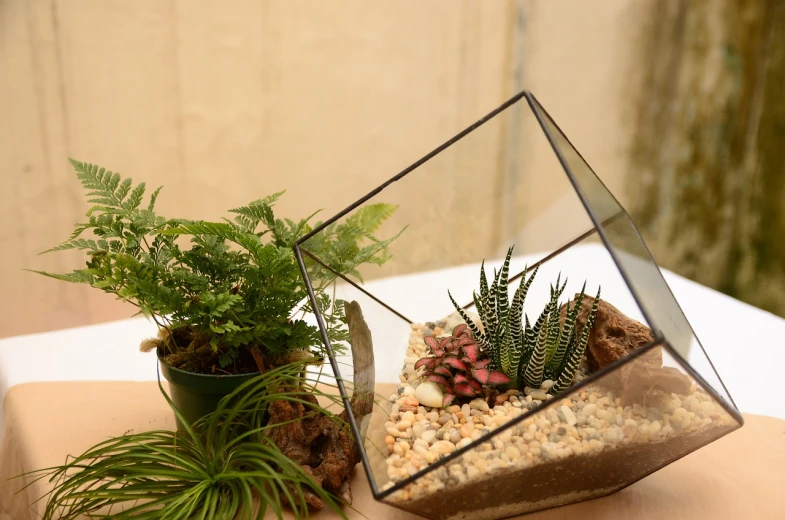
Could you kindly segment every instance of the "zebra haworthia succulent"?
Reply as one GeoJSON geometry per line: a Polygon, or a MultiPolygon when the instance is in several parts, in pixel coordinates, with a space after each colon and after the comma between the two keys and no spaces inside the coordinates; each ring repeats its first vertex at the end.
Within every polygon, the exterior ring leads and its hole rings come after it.
{"type": "Polygon", "coordinates": [[[474,301],[483,326],[482,331],[455,301],[450,293],[451,301],[467,325],[481,351],[489,356],[491,369],[501,372],[507,376],[511,387],[525,386],[539,388],[545,379],[555,381],[549,392],[555,394],[567,389],[572,383],[584,354],[595,318],[600,295],[599,289],[586,322],[579,337],[575,324],[585,292],[585,283],[573,306],[567,305],[565,320],[562,324],[558,301],[566,287],[567,281],[560,285],[560,275],[550,289],[550,299],[532,327],[523,310],[526,295],[538,271],[539,265],[529,277],[523,276],[510,304],[508,290],[509,265],[514,247],[510,247],[500,272],[494,271],[493,281],[489,288],[483,261],[480,276],[480,295],[474,293],[474,301]]]}

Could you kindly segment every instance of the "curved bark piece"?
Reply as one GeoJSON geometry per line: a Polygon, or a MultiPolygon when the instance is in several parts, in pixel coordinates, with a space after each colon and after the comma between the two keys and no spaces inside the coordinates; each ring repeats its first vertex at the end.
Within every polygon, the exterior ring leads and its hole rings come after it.
{"type": "MultiPolygon", "coordinates": [[[[354,468],[360,460],[359,448],[349,426],[347,412],[342,412],[336,420],[302,404],[281,400],[270,403],[270,425],[281,424],[271,430],[269,436],[279,447],[285,455],[302,466],[319,484],[322,488],[336,495],[349,505],[352,501],[350,478],[354,468]]],[[[374,401],[375,370],[371,334],[358,303],[346,302],[345,313],[349,330],[354,369],[354,391],[349,404],[361,429],[361,434],[364,439],[374,401]]],[[[311,510],[320,510],[323,506],[321,499],[315,493],[310,493],[305,497],[311,510]]],[[[305,401],[317,404],[316,398],[310,395],[305,401]]]]}

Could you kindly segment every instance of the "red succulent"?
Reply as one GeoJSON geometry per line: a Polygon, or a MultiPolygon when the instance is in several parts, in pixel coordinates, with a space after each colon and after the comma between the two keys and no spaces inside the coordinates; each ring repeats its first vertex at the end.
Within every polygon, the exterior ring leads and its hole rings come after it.
{"type": "Polygon", "coordinates": [[[438,384],[444,392],[443,406],[448,406],[457,398],[472,398],[483,395],[483,386],[490,386],[510,383],[509,379],[503,372],[489,370],[490,359],[483,355],[478,345],[472,337],[466,324],[459,324],[453,331],[452,336],[437,338],[433,336],[426,336],[424,340],[429,352],[429,357],[421,358],[415,365],[415,370],[424,367],[423,379],[438,384]]]}

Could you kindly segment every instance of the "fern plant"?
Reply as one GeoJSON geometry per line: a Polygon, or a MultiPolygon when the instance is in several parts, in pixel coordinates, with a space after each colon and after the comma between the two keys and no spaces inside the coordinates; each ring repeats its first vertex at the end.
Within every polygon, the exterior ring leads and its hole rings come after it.
{"type": "MultiPolygon", "coordinates": [[[[78,224],[68,240],[46,252],[76,249],[85,251],[88,257],[86,267],[64,274],[34,271],[66,282],[85,283],[135,305],[141,313],[154,319],[160,328],[159,338],[145,343],[146,348],[163,346],[169,363],[178,368],[199,373],[225,372],[236,373],[254,371],[260,358],[267,367],[282,365],[294,358],[323,355],[317,328],[303,319],[311,309],[306,303],[307,295],[292,248],[293,243],[311,230],[314,214],[298,221],[276,218],[272,208],[283,192],[276,193],[231,210],[235,218],[217,222],[166,218],[156,213],[156,204],[161,188],[156,189],[145,203],[146,184],[133,185],[131,180],[97,166],[70,160],[92,206],[87,213],[87,221],[78,224]]],[[[381,241],[373,234],[396,208],[386,203],[363,207],[346,223],[329,227],[309,249],[337,273],[353,273],[362,263],[381,264],[389,258],[385,248],[399,235],[381,241]]],[[[348,339],[341,300],[336,301],[325,291],[336,275],[306,260],[316,287],[317,302],[327,324],[329,337],[339,349],[348,339]]]]}
{"type": "Polygon", "coordinates": [[[559,300],[566,287],[567,281],[560,285],[560,275],[550,289],[550,299],[532,326],[523,309],[526,296],[539,268],[535,268],[530,277],[523,276],[510,304],[508,290],[509,265],[514,246],[509,248],[501,270],[494,273],[493,281],[489,288],[483,261],[480,276],[480,294],[473,293],[474,301],[483,326],[482,331],[448,293],[453,304],[468,326],[481,349],[490,359],[490,368],[504,373],[509,380],[509,386],[539,388],[545,379],[555,381],[549,392],[556,394],[567,389],[572,383],[585,352],[589,336],[595,320],[600,294],[599,289],[585,324],[579,337],[575,324],[585,294],[585,282],[572,307],[567,303],[565,319],[562,324],[559,300]]]}

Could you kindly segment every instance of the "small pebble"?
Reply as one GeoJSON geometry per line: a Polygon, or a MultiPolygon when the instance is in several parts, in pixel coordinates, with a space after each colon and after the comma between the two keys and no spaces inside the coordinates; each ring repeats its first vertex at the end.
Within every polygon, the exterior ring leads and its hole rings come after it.
{"type": "Polygon", "coordinates": [[[434,408],[438,408],[442,407],[444,394],[440,386],[432,381],[426,381],[419,384],[413,393],[418,402],[428,407],[434,408]]]}
{"type": "Polygon", "coordinates": [[[490,408],[487,403],[487,402],[481,399],[474,399],[470,404],[470,408],[473,409],[478,410],[482,412],[488,412],[490,408]]]}
{"type": "Polygon", "coordinates": [[[428,443],[432,443],[436,438],[436,436],[437,432],[433,430],[427,430],[419,437],[423,440],[428,443]]]}
{"type": "Polygon", "coordinates": [[[577,422],[577,418],[570,408],[563,404],[560,408],[561,413],[564,415],[566,422],[569,426],[574,426],[577,422]]]}
{"type": "Polygon", "coordinates": [[[410,428],[411,428],[411,423],[408,421],[400,421],[396,426],[396,428],[400,431],[405,431],[410,428]]]}
{"type": "Polygon", "coordinates": [[[442,441],[438,441],[433,444],[430,449],[436,453],[443,455],[451,453],[455,450],[455,445],[451,442],[443,440],[442,441]]]}

